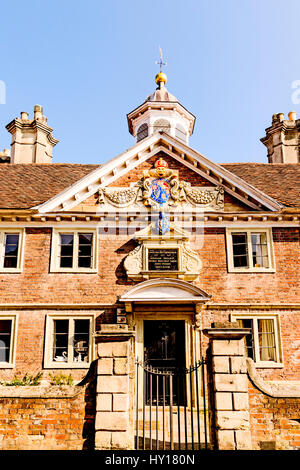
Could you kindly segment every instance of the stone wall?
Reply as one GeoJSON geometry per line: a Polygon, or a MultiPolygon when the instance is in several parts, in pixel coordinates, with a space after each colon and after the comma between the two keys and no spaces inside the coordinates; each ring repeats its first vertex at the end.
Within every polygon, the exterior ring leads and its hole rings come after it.
{"type": "Polygon", "coordinates": [[[253,450],[300,450],[300,383],[289,381],[266,382],[260,378],[255,369],[254,362],[248,359],[248,375],[250,380],[248,386],[250,417],[250,425],[253,450]]]}
{"type": "Polygon", "coordinates": [[[242,339],[247,333],[247,329],[239,329],[235,323],[223,322],[216,325],[212,328],[204,330],[204,334],[208,337],[210,342],[209,355],[211,362],[211,383],[213,420],[212,424],[216,442],[216,448],[220,450],[300,450],[300,381],[267,381],[262,378],[257,371],[253,360],[245,357],[245,351],[242,339]]]}
{"type": "Polygon", "coordinates": [[[0,386],[0,450],[92,450],[94,446],[95,393],[94,392],[94,382],[81,386],[24,386],[20,387],[10,386],[0,386]]]}

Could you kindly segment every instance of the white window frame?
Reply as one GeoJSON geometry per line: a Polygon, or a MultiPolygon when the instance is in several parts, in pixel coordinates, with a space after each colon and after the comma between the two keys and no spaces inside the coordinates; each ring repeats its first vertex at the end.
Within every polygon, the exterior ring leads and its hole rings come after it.
{"type": "Polygon", "coordinates": [[[0,320],[11,320],[11,339],[10,344],[9,361],[7,362],[0,362],[0,369],[7,368],[13,368],[15,367],[16,347],[17,335],[18,315],[16,314],[4,315],[0,314],[0,320]]]}
{"type": "Polygon", "coordinates": [[[228,272],[232,272],[251,273],[258,272],[265,273],[275,273],[275,261],[271,228],[262,228],[258,227],[248,228],[239,227],[237,228],[226,228],[226,236],[227,258],[227,266],[228,272]],[[262,233],[266,234],[267,245],[269,266],[268,268],[262,267],[257,267],[253,266],[252,248],[251,235],[251,234],[255,233],[262,233]],[[234,233],[247,233],[248,253],[248,259],[249,267],[235,267],[234,268],[232,235],[234,233]]]}
{"type": "Polygon", "coordinates": [[[95,329],[95,314],[74,314],[70,315],[56,314],[50,314],[46,316],[46,326],[44,350],[44,368],[59,369],[84,369],[89,368],[91,363],[94,359],[95,354],[94,351],[94,345],[93,336],[95,329]],[[89,339],[90,337],[89,346],[89,362],[81,362],[79,363],[71,360],[73,353],[74,320],[79,320],[81,319],[90,320],[89,339]],[[68,362],[52,361],[52,353],[53,343],[52,343],[54,328],[54,320],[69,320],[68,351],[68,362]]]}
{"type": "Polygon", "coordinates": [[[98,233],[97,229],[91,228],[74,229],[66,228],[52,228],[52,246],[51,253],[50,272],[78,273],[97,273],[98,257],[98,233]],[[82,267],[77,267],[78,259],[78,233],[93,233],[92,258],[92,265],[90,268],[82,267]],[[73,267],[60,267],[60,234],[74,234],[73,253],[73,267]]]}
{"type": "Polygon", "coordinates": [[[245,314],[236,313],[230,315],[231,321],[244,320],[249,319],[253,321],[253,328],[252,335],[253,339],[254,361],[257,368],[283,368],[283,360],[281,339],[280,328],[280,321],[279,314],[259,314],[261,313],[245,314]],[[258,328],[258,324],[257,320],[273,320],[274,324],[275,347],[276,351],[276,361],[262,361],[258,359],[260,356],[259,347],[258,328]]]}
{"type": "Polygon", "coordinates": [[[0,273],[18,273],[22,272],[23,268],[24,249],[25,237],[25,232],[24,228],[1,228],[0,233],[0,273]],[[17,259],[17,266],[14,268],[10,268],[4,267],[5,251],[5,238],[6,234],[18,234],[19,236],[18,252],[17,259]]]}

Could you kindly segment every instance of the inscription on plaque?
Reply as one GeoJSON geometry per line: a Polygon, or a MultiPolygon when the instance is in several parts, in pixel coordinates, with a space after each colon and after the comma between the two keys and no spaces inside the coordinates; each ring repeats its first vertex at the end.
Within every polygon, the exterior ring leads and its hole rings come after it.
{"type": "Polygon", "coordinates": [[[178,271],[178,249],[148,249],[148,271],[178,271]]]}

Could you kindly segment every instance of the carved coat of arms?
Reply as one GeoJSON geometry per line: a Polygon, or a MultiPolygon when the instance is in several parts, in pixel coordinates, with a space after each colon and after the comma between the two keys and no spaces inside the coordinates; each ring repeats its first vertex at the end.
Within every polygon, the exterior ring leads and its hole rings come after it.
{"type": "Polygon", "coordinates": [[[141,208],[141,205],[150,206],[153,211],[158,212],[156,228],[159,233],[165,233],[169,228],[169,223],[167,213],[173,207],[180,205],[184,208],[209,208],[209,210],[222,210],[224,207],[224,189],[222,186],[212,187],[192,187],[190,183],[179,180],[178,171],[168,168],[167,162],[160,157],[155,163],[153,168],[149,170],[145,170],[142,179],[128,188],[116,188],[112,187],[108,188],[104,187],[100,188],[97,194],[97,203],[104,205],[107,204],[121,209],[131,206],[137,210],[141,208]]]}

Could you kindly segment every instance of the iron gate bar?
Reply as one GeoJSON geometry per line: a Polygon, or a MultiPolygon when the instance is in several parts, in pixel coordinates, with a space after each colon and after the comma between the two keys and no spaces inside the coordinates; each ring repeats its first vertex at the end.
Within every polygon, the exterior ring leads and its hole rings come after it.
{"type": "Polygon", "coordinates": [[[139,391],[138,387],[139,381],[138,382],[139,363],[137,359],[136,366],[136,375],[137,379],[136,392],[137,397],[136,402],[136,443],[137,451],[139,448],[139,435],[138,418],[138,403],[139,405],[138,398],[139,394],[138,396],[139,391]]]}
{"type": "Polygon", "coordinates": [[[159,385],[158,380],[159,382],[159,377],[160,376],[156,375],[156,450],[157,450],[159,445],[158,442],[158,405],[159,389],[159,385]]]}
{"type": "Polygon", "coordinates": [[[163,375],[163,450],[165,450],[165,412],[164,410],[165,406],[165,375],[163,375]]]}
{"type": "Polygon", "coordinates": [[[198,370],[197,368],[195,372],[196,382],[196,395],[197,411],[197,415],[198,433],[198,450],[200,450],[200,419],[199,412],[200,414],[199,403],[199,399],[198,392],[199,394],[198,383],[198,370]]]}
{"type": "Polygon", "coordinates": [[[146,393],[146,375],[144,372],[143,377],[143,393],[144,397],[143,402],[143,449],[145,449],[145,411],[146,393]]]}
{"type": "MultiPolygon", "coordinates": [[[[150,372],[150,411],[149,409],[150,415],[150,437],[149,435],[150,443],[150,450],[152,450],[152,375],[150,372]]],[[[152,367],[151,368],[152,370],[152,367]]]]}
{"type": "Polygon", "coordinates": [[[187,422],[186,405],[187,401],[186,396],[186,389],[187,388],[183,387],[184,406],[184,417],[185,435],[185,450],[187,450],[188,443],[187,442],[187,422]]]}
{"type": "Polygon", "coordinates": [[[192,368],[190,365],[189,369],[190,385],[190,400],[191,406],[190,404],[191,416],[191,427],[192,445],[192,450],[194,450],[194,441],[193,424],[193,405],[192,407],[193,401],[192,383],[192,368]]]}
{"type": "Polygon", "coordinates": [[[143,449],[145,449],[147,440],[146,435],[145,423],[146,419],[146,405],[149,404],[149,420],[150,424],[149,433],[149,448],[153,449],[152,436],[152,429],[153,389],[153,374],[156,378],[156,402],[155,406],[156,420],[155,426],[156,432],[156,450],[159,450],[159,425],[158,421],[159,415],[159,404],[162,398],[162,421],[163,450],[166,450],[166,438],[165,434],[166,428],[165,416],[167,404],[169,405],[170,449],[174,450],[175,445],[174,438],[174,423],[173,416],[174,408],[173,404],[174,391],[176,388],[177,407],[178,449],[181,450],[181,398],[183,398],[185,448],[187,451],[189,446],[188,437],[187,408],[188,404],[186,390],[188,383],[185,381],[189,373],[190,399],[190,424],[192,445],[192,449],[195,449],[194,418],[194,412],[196,408],[197,418],[198,449],[201,450],[201,432],[200,417],[199,394],[199,379],[198,374],[200,367],[202,373],[203,409],[205,448],[206,450],[208,445],[207,426],[207,417],[205,377],[205,360],[199,361],[193,366],[176,370],[156,369],[151,365],[144,364],[137,359],[136,363],[137,379],[136,391],[137,395],[136,404],[136,448],[139,450],[139,366],[143,371],[143,405],[142,409],[143,423],[143,449]],[[159,377],[162,377],[162,397],[159,391],[159,377]],[[182,377],[182,392],[179,381],[182,377]],[[174,377],[177,381],[174,389],[174,377]],[[194,381],[191,373],[195,374],[194,381]],[[149,391],[149,400],[148,397],[148,389],[149,391]]]}
{"type": "Polygon", "coordinates": [[[174,375],[170,374],[169,383],[170,402],[169,408],[170,416],[170,446],[171,450],[174,450],[173,439],[173,376],[174,375]]]}
{"type": "Polygon", "coordinates": [[[181,449],[180,434],[180,390],[178,376],[177,379],[177,410],[178,418],[177,416],[178,426],[178,447],[179,451],[181,449]]]}
{"type": "MultiPolygon", "coordinates": [[[[206,414],[206,400],[203,401],[204,411],[204,425],[205,443],[205,448],[207,448],[207,431],[206,414]]],[[[203,393],[204,398],[205,396],[205,375],[204,366],[202,363],[202,375],[203,393]]]]}

